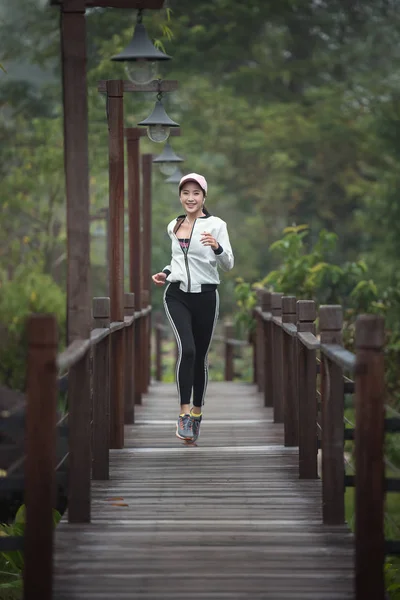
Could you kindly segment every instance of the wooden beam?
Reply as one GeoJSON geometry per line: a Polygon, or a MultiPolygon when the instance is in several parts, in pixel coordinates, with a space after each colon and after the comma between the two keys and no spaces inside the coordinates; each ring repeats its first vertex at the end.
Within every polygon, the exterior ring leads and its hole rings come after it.
{"type": "MultiPolygon", "coordinates": [[[[121,83],[123,83],[123,92],[147,92],[151,93],[166,92],[170,92],[174,91],[178,89],[178,80],[162,80],[159,82],[158,80],[154,80],[146,84],[140,84],[134,83],[130,81],[125,80],[121,83]]],[[[107,80],[100,80],[98,83],[98,91],[101,93],[107,93],[107,80]]]]}
{"type": "MultiPolygon", "coordinates": [[[[163,8],[164,0],[85,0],[85,6],[88,8],[96,7],[109,8],[115,8],[157,10],[163,8]]],[[[63,4],[66,0],[50,0],[50,5],[59,6],[63,4]]]]}

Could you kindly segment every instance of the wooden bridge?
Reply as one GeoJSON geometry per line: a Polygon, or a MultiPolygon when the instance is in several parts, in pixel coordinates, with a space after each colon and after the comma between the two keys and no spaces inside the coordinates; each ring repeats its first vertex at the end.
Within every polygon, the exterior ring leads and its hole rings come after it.
{"type": "MultiPolygon", "coordinates": [[[[228,331],[221,350],[225,357],[225,383],[210,383],[201,435],[197,447],[182,447],[173,434],[178,409],[174,386],[161,383],[160,327],[152,317],[149,250],[151,246],[151,154],[140,156],[138,128],[123,129],[123,91],[146,91],[118,80],[101,83],[107,95],[110,179],[109,217],[109,298],[95,298],[90,311],[88,131],[85,43],[85,7],[90,6],[161,8],[163,0],[51,0],[60,6],[64,103],[67,228],[68,347],[58,353],[57,325],[53,316],[35,315],[28,320],[27,405],[1,407],[1,495],[23,490],[27,508],[24,536],[0,537],[0,550],[24,552],[24,600],[132,599],[155,600],[159,598],[309,600],[384,600],[384,556],[400,553],[400,542],[384,538],[384,494],[400,491],[399,481],[385,476],[384,435],[400,431],[400,415],[393,415],[385,404],[383,322],[376,316],[361,316],[357,323],[355,354],[342,348],[342,307],[320,307],[317,316],[314,302],[260,289],[253,340],[254,383],[233,382],[234,348],[241,346],[228,331]],[[129,237],[129,293],[124,294],[124,135],[127,142],[129,237]],[[54,532],[53,512],[56,490],[67,496],[67,510],[54,532]],[[345,521],[345,487],[354,487],[354,534],[345,521]],[[355,399],[355,424],[344,419],[344,397],[355,399]],[[156,381],[151,380],[151,331],[154,343],[156,381]],[[24,455],[17,457],[14,442],[24,438],[24,455]],[[354,452],[343,450],[354,440],[354,452]]],[[[159,82],[150,82],[148,91],[159,91],[159,82]]]]}
{"type": "MultiPolygon", "coordinates": [[[[319,334],[315,331],[315,303],[260,290],[254,346],[255,383],[227,382],[210,384],[201,435],[197,447],[186,447],[173,436],[178,407],[175,386],[154,380],[149,386],[150,305],[135,313],[128,293],[125,322],[109,323],[107,299],[94,299],[94,327],[89,340],[75,341],[59,356],[54,318],[34,315],[27,326],[29,340],[25,478],[11,468],[2,483],[26,485],[27,519],[24,543],[25,563],[25,598],[59,599],[98,598],[182,598],[190,594],[198,598],[345,599],[376,600],[385,598],[383,568],[385,553],[398,553],[398,542],[385,542],[383,524],[385,490],[398,491],[398,480],[385,479],[383,448],[384,431],[398,431],[399,419],[385,418],[383,352],[384,334],[382,320],[375,316],[361,316],[357,322],[355,355],[341,347],[341,306],[319,307],[319,334]],[[55,481],[68,489],[68,508],[53,537],[51,514],[55,481]],[[57,421],[56,396],[65,373],[75,386],[68,390],[68,413],[57,421]],[[355,534],[345,522],[344,486],[355,486],[355,534]],[[125,348],[121,357],[124,386],[122,396],[110,396],[118,348],[125,348]],[[356,427],[344,427],[344,396],[355,393],[356,427]],[[75,401],[74,393],[83,377],[90,377],[92,392],[87,406],[75,401]],[[345,467],[353,461],[344,454],[344,441],[355,439],[355,479],[345,467]],[[122,336],[123,345],[116,345],[115,336],[122,336]],[[92,365],[88,374],[81,365],[92,365]]],[[[232,363],[235,340],[227,337],[224,342],[226,360],[232,363]]],[[[155,364],[160,366],[161,336],[155,335],[155,364]]],[[[18,547],[18,538],[8,538],[8,546],[18,547]]],[[[232,364],[225,371],[231,379],[232,364]]]]}

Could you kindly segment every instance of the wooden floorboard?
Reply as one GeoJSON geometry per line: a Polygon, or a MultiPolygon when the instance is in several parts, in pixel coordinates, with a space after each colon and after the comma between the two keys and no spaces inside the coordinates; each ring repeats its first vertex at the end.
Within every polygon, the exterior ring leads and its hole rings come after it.
{"type": "Polygon", "coordinates": [[[273,423],[271,409],[264,408],[254,386],[234,383],[210,383],[198,447],[185,447],[174,435],[178,405],[175,386],[171,384],[154,384],[136,412],[136,425],[126,427],[126,448],[111,452],[111,481],[93,483],[92,502],[92,523],[87,525],[70,525],[64,521],[56,528],[55,597],[59,600],[157,600],[161,599],[232,600],[348,600],[353,599],[353,539],[346,526],[324,527],[321,523],[321,481],[299,481],[297,449],[283,448],[283,426],[273,423]]]}

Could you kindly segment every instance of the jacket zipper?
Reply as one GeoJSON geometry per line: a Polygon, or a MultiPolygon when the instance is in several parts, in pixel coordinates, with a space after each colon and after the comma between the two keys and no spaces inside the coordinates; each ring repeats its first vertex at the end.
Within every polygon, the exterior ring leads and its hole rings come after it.
{"type": "MultiPolygon", "coordinates": [[[[187,272],[188,284],[188,292],[192,291],[191,290],[191,278],[187,255],[188,253],[192,237],[195,224],[196,224],[197,219],[196,218],[193,224],[189,241],[186,251],[181,247],[181,249],[184,255],[184,259],[186,271],[187,272]]],[[[176,234],[175,235],[177,238],[176,234]]]]}

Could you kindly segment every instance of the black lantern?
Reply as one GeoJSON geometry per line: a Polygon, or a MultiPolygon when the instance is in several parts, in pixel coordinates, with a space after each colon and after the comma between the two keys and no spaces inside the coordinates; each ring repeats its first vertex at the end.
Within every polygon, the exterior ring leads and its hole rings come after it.
{"type": "Polygon", "coordinates": [[[159,61],[171,60],[171,57],[155,47],[151,41],[142,22],[142,8],[138,12],[137,21],[132,39],[128,46],[120,53],[110,59],[114,61],[127,62],[126,68],[128,76],[133,82],[140,84],[145,84],[152,80],[156,77],[156,63],[159,61]]]}
{"type": "Polygon", "coordinates": [[[180,181],[183,176],[183,175],[179,168],[176,168],[175,172],[164,182],[174,184],[179,184],[180,181]]]}
{"type": "Polygon", "coordinates": [[[184,161],[184,159],[177,155],[172,148],[168,141],[164,147],[160,155],[153,159],[153,163],[159,165],[161,173],[167,176],[173,175],[176,169],[178,164],[184,161]]]}
{"type": "Polygon", "coordinates": [[[153,111],[149,117],[137,124],[139,126],[147,127],[147,134],[151,141],[161,143],[168,139],[171,127],[179,127],[179,124],[172,120],[167,114],[161,101],[162,95],[160,92],[157,96],[157,100],[153,111]]]}

